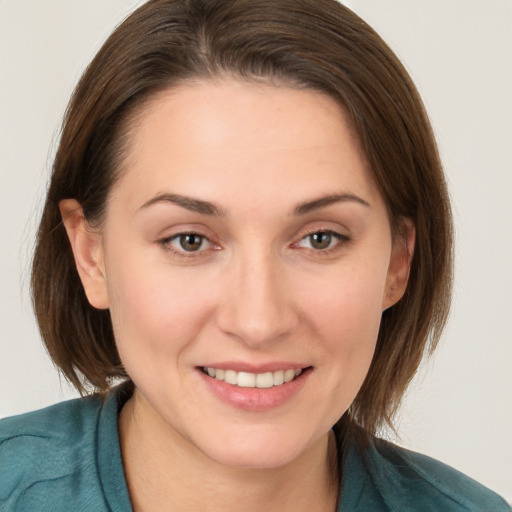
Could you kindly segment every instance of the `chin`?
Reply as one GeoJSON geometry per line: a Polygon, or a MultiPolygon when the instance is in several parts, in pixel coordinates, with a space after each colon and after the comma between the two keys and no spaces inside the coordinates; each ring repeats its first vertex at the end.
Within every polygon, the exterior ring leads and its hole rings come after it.
{"type": "Polygon", "coordinates": [[[244,434],[240,432],[235,434],[226,432],[222,439],[203,440],[199,449],[208,457],[217,463],[228,467],[248,469],[271,469],[283,467],[295,461],[312,448],[315,442],[310,436],[301,436],[294,432],[286,430],[280,433],[276,427],[270,425],[265,429],[255,429],[244,434]]]}

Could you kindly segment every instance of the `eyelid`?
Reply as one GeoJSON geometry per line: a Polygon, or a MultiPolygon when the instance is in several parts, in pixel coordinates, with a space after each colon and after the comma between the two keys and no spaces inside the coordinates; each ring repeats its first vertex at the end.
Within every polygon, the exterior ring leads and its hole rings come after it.
{"type": "MultiPolygon", "coordinates": [[[[187,229],[185,228],[158,239],[157,243],[163,250],[181,258],[199,258],[208,256],[213,251],[217,251],[222,249],[221,245],[218,241],[214,241],[216,238],[206,234],[202,229],[191,228],[187,229]],[[200,248],[194,251],[188,251],[175,246],[172,242],[186,235],[193,235],[201,237],[208,245],[204,248],[200,248]]],[[[301,231],[289,246],[294,249],[301,249],[320,256],[325,256],[341,249],[353,241],[351,236],[344,234],[342,229],[337,229],[319,225],[301,231]],[[319,233],[326,233],[330,235],[335,239],[336,243],[323,249],[311,247],[304,247],[299,244],[312,235],[319,233]]]]}
{"type": "Polygon", "coordinates": [[[162,248],[164,250],[178,257],[187,258],[198,258],[204,256],[211,251],[220,249],[220,244],[213,242],[210,236],[206,235],[199,230],[192,229],[188,230],[181,230],[168,236],[159,239],[157,242],[162,248]],[[185,235],[191,235],[200,237],[210,245],[206,248],[202,248],[195,251],[186,251],[174,246],[171,242],[185,235]]]}
{"type": "Polygon", "coordinates": [[[291,244],[292,248],[300,249],[314,253],[315,255],[326,256],[340,250],[352,241],[351,237],[331,228],[316,227],[303,233],[299,236],[297,241],[291,244]],[[312,247],[303,247],[299,245],[302,241],[311,236],[320,233],[327,233],[337,240],[337,243],[324,249],[316,249],[312,247]]]}

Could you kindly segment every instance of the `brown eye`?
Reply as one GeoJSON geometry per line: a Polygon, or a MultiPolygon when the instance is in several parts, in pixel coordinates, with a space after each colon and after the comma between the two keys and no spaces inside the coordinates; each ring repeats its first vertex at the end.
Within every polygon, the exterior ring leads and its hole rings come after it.
{"type": "Polygon", "coordinates": [[[332,250],[341,249],[344,245],[350,241],[350,238],[335,231],[327,230],[322,231],[313,232],[303,237],[296,245],[298,247],[315,251],[319,253],[325,252],[326,254],[332,250]]]}
{"type": "Polygon", "coordinates": [[[320,250],[329,248],[332,242],[333,238],[332,234],[329,232],[319,232],[308,235],[311,247],[315,249],[320,250]]]}
{"type": "Polygon", "coordinates": [[[178,240],[180,248],[188,252],[193,252],[198,250],[202,247],[204,240],[203,236],[192,233],[189,233],[180,235],[178,240]]]}
{"type": "Polygon", "coordinates": [[[173,256],[180,257],[196,257],[203,256],[213,250],[218,250],[221,248],[216,244],[212,243],[210,239],[207,236],[191,232],[182,232],[158,241],[158,244],[166,251],[170,252],[173,256]]]}

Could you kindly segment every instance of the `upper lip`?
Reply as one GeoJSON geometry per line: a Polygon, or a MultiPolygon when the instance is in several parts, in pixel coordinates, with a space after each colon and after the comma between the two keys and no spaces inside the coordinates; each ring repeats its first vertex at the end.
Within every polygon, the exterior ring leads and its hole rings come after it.
{"type": "Polygon", "coordinates": [[[226,361],[222,362],[214,362],[201,365],[200,368],[212,368],[226,370],[233,370],[237,372],[243,372],[259,374],[262,373],[273,372],[292,369],[294,370],[298,369],[302,370],[309,367],[311,365],[294,362],[270,362],[258,364],[236,361],[226,361]]]}

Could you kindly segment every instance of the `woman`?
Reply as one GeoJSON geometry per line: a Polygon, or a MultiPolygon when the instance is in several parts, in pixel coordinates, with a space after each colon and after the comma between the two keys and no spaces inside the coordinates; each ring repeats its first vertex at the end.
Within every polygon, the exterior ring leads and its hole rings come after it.
{"type": "Polygon", "coordinates": [[[136,11],[109,38],[81,79],[68,108],[39,233],[33,268],[33,297],[40,328],[50,354],[67,378],[84,394],[92,388],[99,394],[0,423],[0,503],[4,510],[256,510],[509,510],[505,503],[492,492],[442,464],[375,439],[378,428],[389,423],[425,351],[434,349],[447,316],[451,279],[451,218],[445,183],[430,126],[416,90],[400,63],[378,36],[349,10],[331,0],[202,0],[188,1],[152,0],[136,11]]]}

